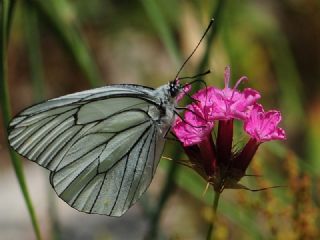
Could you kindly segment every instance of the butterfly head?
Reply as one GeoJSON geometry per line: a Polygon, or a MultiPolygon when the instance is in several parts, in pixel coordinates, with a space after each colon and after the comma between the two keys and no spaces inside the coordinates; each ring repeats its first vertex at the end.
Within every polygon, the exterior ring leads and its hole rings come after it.
{"type": "Polygon", "coordinates": [[[171,97],[173,98],[177,97],[180,92],[181,92],[182,88],[181,83],[180,85],[179,80],[178,78],[174,80],[169,82],[169,92],[171,97]]]}

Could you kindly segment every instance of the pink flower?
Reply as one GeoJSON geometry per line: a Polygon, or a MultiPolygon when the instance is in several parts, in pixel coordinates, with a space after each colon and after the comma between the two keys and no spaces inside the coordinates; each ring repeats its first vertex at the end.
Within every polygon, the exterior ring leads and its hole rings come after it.
{"type": "Polygon", "coordinates": [[[206,121],[204,114],[201,108],[193,104],[188,106],[188,108],[185,113],[184,120],[177,118],[172,129],[177,138],[182,142],[184,147],[196,144],[200,142],[205,138],[210,135],[213,127],[214,126],[212,121],[206,121]]]}
{"type": "Polygon", "coordinates": [[[208,120],[219,120],[242,119],[246,119],[246,114],[250,106],[254,104],[260,97],[259,92],[249,88],[244,89],[242,93],[235,89],[238,87],[241,82],[247,79],[246,77],[241,77],[237,82],[234,88],[229,88],[230,76],[230,67],[226,67],[225,72],[225,89],[220,89],[213,87],[206,88],[199,91],[192,96],[199,101],[199,104],[203,110],[208,116],[208,120]]]}
{"type": "MultiPolygon", "coordinates": [[[[272,140],[284,140],[286,137],[284,130],[278,127],[281,120],[281,115],[279,111],[271,111],[265,112],[262,107],[257,101],[260,97],[260,93],[250,88],[246,88],[241,92],[236,89],[240,83],[247,78],[243,77],[238,80],[234,88],[229,88],[230,74],[230,67],[225,68],[225,85],[224,89],[220,89],[213,87],[207,87],[199,91],[192,96],[195,100],[192,104],[188,105],[184,115],[184,119],[178,118],[172,128],[175,135],[182,144],[187,155],[191,163],[190,166],[206,180],[213,185],[215,191],[220,192],[227,188],[246,188],[237,182],[244,176],[247,169],[261,143],[272,140]],[[233,148],[233,125],[236,120],[244,121],[244,129],[251,137],[243,148],[235,150],[233,148]],[[218,123],[217,134],[211,134],[216,120],[218,123]]],[[[187,86],[184,92],[189,91],[190,86],[187,86]]]]}
{"type": "Polygon", "coordinates": [[[286,140],[286,135],[284,130],[278,127],[281,120],[281,112],[273,110],[271,111],[265,112],[261,104],[255,104],[249,114],[245,122],[244,126],[244,130],[253,138],[258,142],[264,142],[272,140],[286,140]]]}

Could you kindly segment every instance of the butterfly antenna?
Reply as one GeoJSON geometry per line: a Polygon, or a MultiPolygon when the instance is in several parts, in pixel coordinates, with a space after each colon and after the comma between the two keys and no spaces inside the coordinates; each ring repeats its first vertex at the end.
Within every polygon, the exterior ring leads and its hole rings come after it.
{"type": "MultiPolygon", "coordinates": [[[[210,70],[206,70],[208,71],[198,74],[197,74],[193,76],[180,77],[179,80],[188,79],[196,79],[197,78],[211,73],[211,71],[210,70]]],[[[188,84],[190,84],[189,82],[188,84]]]]}
{"type": "Polygon", "coordinates": [[[176,80],[178,77],[180,73],[186,64],[189,60],[194,54],[195,52],[198,48],[204,38],[211,27],[213,23],[214,19],[212,18],[210,21],[210,22],[205,31],[200,40],[192,52],[189,56],[184,62],[178,71],[174,79],[176,80]]]}

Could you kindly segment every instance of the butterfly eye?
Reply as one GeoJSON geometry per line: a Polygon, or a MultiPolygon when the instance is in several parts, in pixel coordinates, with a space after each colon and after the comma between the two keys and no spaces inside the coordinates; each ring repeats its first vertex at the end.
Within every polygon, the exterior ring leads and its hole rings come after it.
{"type": "Polygon", "coordinates": [[[169,88],[170,96],[172,97],[176,97],[180,91],[180,88],[176,81],[171,81],[169,84],[169,88]]]}

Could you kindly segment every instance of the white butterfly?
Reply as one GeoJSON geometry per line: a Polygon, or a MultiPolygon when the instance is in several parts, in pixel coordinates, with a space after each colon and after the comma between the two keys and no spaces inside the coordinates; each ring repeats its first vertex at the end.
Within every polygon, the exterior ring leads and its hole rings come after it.
{"type": "MultiPolygon", "coordinates": [[[[182,69],[191,57],[212,25],[212,19],[196,47],[179,69],[174,81],[155,89],[137,85],[112,85],[76,93],[49,100],[26,109],[13,118],[9,125],[8,136],[10,146],[23,156],[50,170],[50,182],[59,197],[72,207],[82,212],[102,214],[112,216],[120,216],[130,208],[141,196],[146,190],[150,184],[164,148],[165,138],[175,118],[175,107],[179,93],[184,91],[177,78],[182,69]]],[[[203,73],[190,78],[195,78],[210,72],[203,73]]]]}
{"type": "Polygon", "coordinates": [[[113,85],[76,93],[49,100],[25,109],[12,120],[9,126],[9,144],[21,155],[35,162],[51,171],[50,182],[57,194],[61,198],[72,207],[82,212],[103,214],[113,216],[120,216],[138,200],[150,184],[164,148],[165,136],[174,120],[174,108],[177,95],[182,87],[175,80],[168,84],[155,89],[137,85],[113,85]]]}

